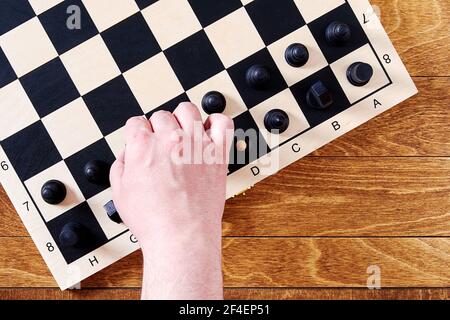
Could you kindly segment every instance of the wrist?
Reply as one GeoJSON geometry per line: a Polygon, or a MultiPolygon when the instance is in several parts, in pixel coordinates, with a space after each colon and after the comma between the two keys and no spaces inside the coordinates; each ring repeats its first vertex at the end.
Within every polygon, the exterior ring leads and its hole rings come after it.
{"type": "Polygon", "coordinates": [[[156,298],[161,299],[223,299],[223,287],[221,255],[221,236],[218,240],[200,235],[195,235],[191,240],[189,245],[185,245],[183,240],[179,244],[175,241],[170,244],[164,244],[162,250],[157,250],[155,246],[147,246],[143,248],[144,267],[143,290],[143,298],[148,299],[156,298]]]}

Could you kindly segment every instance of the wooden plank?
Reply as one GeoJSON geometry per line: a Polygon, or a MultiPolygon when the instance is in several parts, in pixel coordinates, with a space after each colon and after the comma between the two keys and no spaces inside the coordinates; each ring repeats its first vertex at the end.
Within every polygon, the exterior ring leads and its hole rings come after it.
{"type": "Polygon", "coordinates": [[[329,159],[309,157],[289,167],[278,174],[268,178],[247,192],[245,196],[240,196],[228,201],[224,218],[224,234],[230,236],[415,236],[450,236],[450,158],[350,158],[346,157],[329,159]]]}
{"type": "MultiPolygon", "coordinates": [[[[315,287],[328,288],[365,288],[367,284],[367,267],[374,265],[380,266],[381,274],[381,284],[382,288],[419,287],[450,287],[450,238],[368,238],[364,239],[344,238],[225,238],[224,243],[223,259],[224,281],[226,287],[260,288],[265,287],[298,288],[311,288],[315,287]]],[[[3,249],[0,255],[0,282],[3,288],[22,287],[56,287],[55,283],[29,238],[0,238],[0,245],[3,249]]],[[[83,287],[88,288],[141,287],[142,261],[140,252],[136,252],[83,282],[83,287]]]]}
{"type": "MultiPolygon", "coordinates": [[[[448,300],[450,295],[450,289],[425,289],[421,288],[368,290],[369,289],[258,289],[244,289],[224,288],[224,295],[226,300],[337,300],[365,300],[384,299],[395,300],[406,299],[429,300],[448,300]]],[[[135,288],[131,289],[89,289],[60,291],[59,289],[45,288],[15,288],[11,289],[0,289],[0,300],[136,300],[140,299],[140,289],[135,288]]]]}
{"type": "Polygon", "coordinates": [[[445,0],[435,0],[415,1],[405,0],[401,1],[383,0],[370,0],[371,4],[380,6],[382,22],[391,39],[410,72],[414,76],[449,76],[448,60],[449,56],[448,54],[450,46],[449,18],[450,6],[449,2],[445,0]]]}
{"type": "Polygon", "coordinates": [[[373,157],[388,156],[450,156],[450,141],[449,137],[450,123],[450,110],[448,104],[450,100],[450,78],[414,78],[419,94],[361,126],[313,153],[316,156],[369,156],[373,157]]]}
{"type": "MultiPolygon", "coordinates": [[[[224,217],[224,235],[229,236],[446,236],[450,235],[450,158],[384,158],[380,159],[366,158],[322,158],[308,157],[294,164],[276,175],[265,180],[246,193],[228,201],[224,217]]],[[[24,236],[28,235],[4,193],[0,193],[2,213],[0,217],[0,236],[24,236]]]]}

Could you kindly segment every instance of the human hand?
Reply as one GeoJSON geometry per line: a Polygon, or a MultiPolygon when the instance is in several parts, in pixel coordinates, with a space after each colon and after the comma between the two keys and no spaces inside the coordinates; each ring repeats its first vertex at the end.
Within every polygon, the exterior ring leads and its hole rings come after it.
{"type": "Polygon", "coordinates": [[[217,295],[218,289],[222,292],[221,267],[221,223],[226,194],[227,161],[233,134],[233,123],[230,118],[218,114],[210,116],[203,126],[199,111],[192,103],[181,103],[173,114],[165,111],[155,112],[149,120],[143,117],[130,118],[125,127],[126,149],[113,165],[110,176],[114,202],[124,223],[138,239],[143,250],[145,267],[143,298],[180,298],[184,299],[221,298],[222,293],[217,295]],[[212,289],[205,288],[206,282],[212,283],[212,289]]]}

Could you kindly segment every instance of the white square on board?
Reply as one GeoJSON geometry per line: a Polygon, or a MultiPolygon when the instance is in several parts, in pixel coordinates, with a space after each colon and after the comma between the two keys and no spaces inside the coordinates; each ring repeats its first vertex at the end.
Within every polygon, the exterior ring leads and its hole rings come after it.
{"type": "Polygon", "coordinates": [[[251,109],[250,112],[255,121],[266,140],[270,148],[273,148],[308,129],[310,126],[306,118],[300,108],[296,100],[289,89],[287,89],[282,92],[274,96],[251,109]],[[272,134],[265,128],[264,119],[267,113],[274,109],[280,109],[284,111],[288,114],[290,122],[289,127],[286,131],[276,136],[276,139],[271,139],[272,134]],[[276,141],[276,146],[274,143],[276,141]]]}
{"type": "Polygon", "coordinates": [[[289,86],[291,86],[300,81],[317,72],[328,65],[328,64],[321,50],[312,34],[307,26],[304,26],[269,46],[268,49],[273,57],[279,69],[289,86]],[[299,68],[292,67],[286,62],[285,53],[286,49],[293,43],[300,43],[306,46],[309,52],[309,60],[305,65],[299,68]]]}
{"type": "Polygon", "coordinates": [[[341,5],[345,4],[345,0],[313,0],[315,1],[309,0],[294,0],[302,15],[307,24],[312,21],[327,13],[328,12],[333,10],[341,5]]]}
{"type": "Polygon", "coordinates": [[[20,82],[17,80],[0,89],[0,107],[9,111],[5,112],[2,112],[0,118],[0,141],[23,129],[39,120],[39,117],[36,111],[23,88],[20,82]]]}
{"type": "Polygon", "coordinates": [[[109,51],[99,34],[76,47],[65,53],[60,57],[63,63],[81,95],[84,95],[94,89],[120,75],[120,71],[109,51]]]}
{"type": "Polygon", "coordinates": [[[114,25],[136,13],[139,12],[139,8],[134,0],[83,0],[83,3],[97,28],[101,32],[102,32],[114,25]]]}
{"type": "Polygon", "coordinates": [[[47,222],[53,219],[83,202],[85,199],[72,175],[64,161],[62,161],[43,171],[25,182],[25,184],[37,206],[47,222]],[[56,179],[64,184],[67,191],[67,195],[63,202],[57,205],[52,205],[47,203],[42,199],[41,192],[42,186],[48,181],[56,179]]]}
{"type": "Polygon", "coordinates": [[[223,94],[226,100],[227,105],[224,114],[232,118],[233,118],[246,111],[247,109],[243,100],[227,72],[228,71],[222,71],[222,72],[209,79],[188,91],[187,94],[191,101],[198,106],[201,111],[203,119],[206,119],[208,116],[201,107],[201,102],[206,93],[212,91],[217,91],[223,94]]]}
{"type": "Polygon", "coordinates": [[[164,1],[159,1],[144,9],[142,13],[159,44],[163,50],[168,48],[186,38],[194,34],[202,29],[201,25],[191,7],[188,1],[170,0],[162,0],[164,1]]]}
{"type": "Polygon", "coordinates": [[[42,121],[52,139],[63,158],[67,158],[86,147],[97,141],[103,137],[98,127],[90,113],[82,98],[78,98],[78,99],[59,109],[43,118],[42,121]]]}
{"type": "Polygon", "coordinates": [[[330,65],[345,94],[351,103],[354,103],[359,100],[376,91],[390,82],[384,71],[380,63],[374,53],[369,44],[366,45],[352,52],[351,53],[330,65]],[[356,62],[364,62],[371,65],[374,71],[374,73],[369,83],[360,87],[352,85],[347,78],[347,70],[349,66],[356,62]]]}
{"type": "Polygon", "coordinates": [[[36,14],[38,14],[38,15],[46,11],[51,8],[64,1],[65,0],[29,0],[29,2],[36,14]]]}
{"type": "Polygon", "coordinates": [[[30,72],[58,56],[58,55],[51,41],[37,17],[35,17],[0,37],[0,44],[11,65],[15,71],[18,77],[20,77],[30,72]]]}
{"type": "Polygon", "coordinates": [[[245,8],[241,8],[205,28],[208,37],[213,45],[226,68],[230,67],[235,64],[244,59],[259,51],[265,47],[264,43],[256,28],[250,18],[245,8]]]}
{"type": "Polygon", "coordinates": [[[105,137],[105,139],[116,158],[118,158],[120,154],[124,151],[125,147],[125,146],[124,126],[105,137]]]}
{"type": "Polygon", "coordinates": [[[182,86],[165,56],[163,52],[147,60],[123,74],[129,86],[144,112],[147,113],[184,92],[184,90],[182,86]]]}

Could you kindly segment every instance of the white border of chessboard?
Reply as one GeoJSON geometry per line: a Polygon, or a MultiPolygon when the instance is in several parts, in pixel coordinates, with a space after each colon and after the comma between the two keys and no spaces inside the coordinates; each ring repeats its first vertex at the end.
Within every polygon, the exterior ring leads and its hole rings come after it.
{"type": "MultiPolygon", "coordinates": [[[[354,0],[347,0],[357,16],[368,38],[371,46],[391,80],[389,84],[355,103],[351,107],[325,122],[284,142],[270,153],[228,176],[227,199],[245,191],[268,176],[300,159],[389,109],[417,93],[416,88],[404,65],[368,1],[354,0]],[[279,159],[278,166],[270,172],[265,172],[255,175],[255,168],[263,168],[274,155],[279,159]],[[389,64],[383,63],[382,57],[387,54],[393,62],[389,64]],[[374,105],[375,99],[382,105],[374,105]]],[[[106,244],[74,262],[68,265],[56,246],[50,251],[48,245],[53,246],[54,241],[46,226],[44,218],[24,185],[17,175],[14,170],[4,170],[0,169],[0,181],[10,198],[15,208],[61,289],[67,289],[138,249],[139,246],[132,234],[128,231],[123,232],[113,238],[106,244]]],[[[7,157],[4,151],[0,146],[0,164],[8,166],[7,157]]]]}

